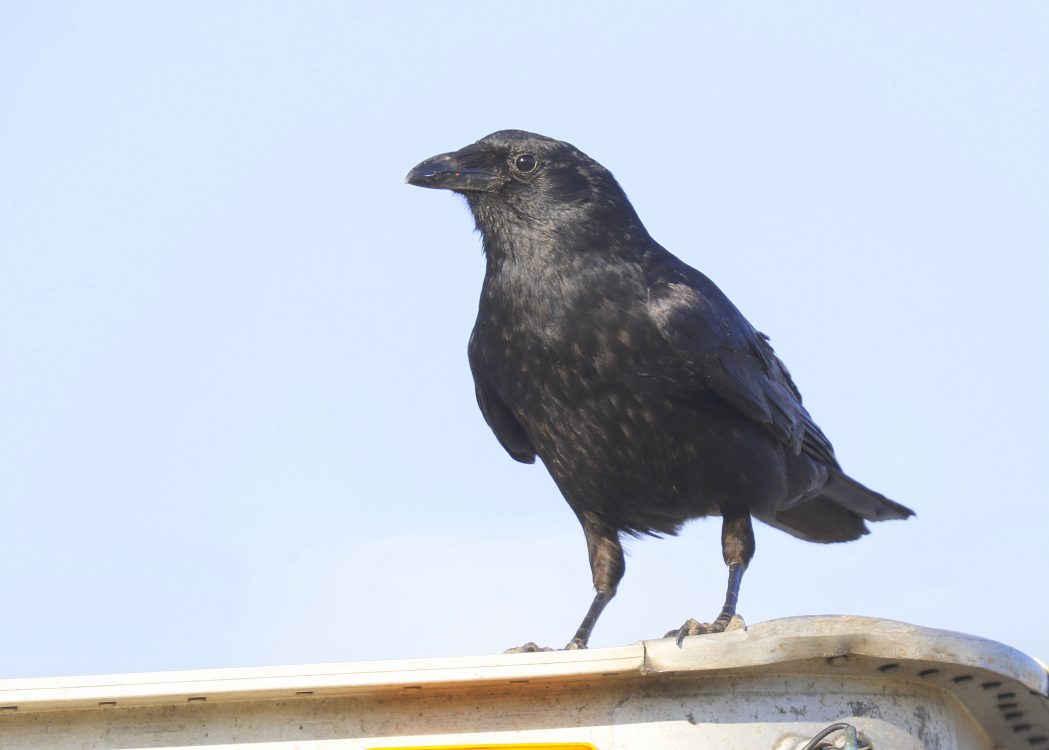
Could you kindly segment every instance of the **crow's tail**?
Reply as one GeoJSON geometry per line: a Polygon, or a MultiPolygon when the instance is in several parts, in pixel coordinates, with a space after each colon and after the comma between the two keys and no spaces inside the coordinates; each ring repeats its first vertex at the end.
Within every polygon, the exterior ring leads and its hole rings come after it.
{"type": "Polygon", "coordinates": [[[771,524],[795,536],[809,541],[825,543],[851,541],[869,532],[864,521],[880,521],[906,518],[915,514],[912,510],[873,491],[835,469],[831,469],[829,480],[819,493],[809,499],[778,513],[771,524]]]}

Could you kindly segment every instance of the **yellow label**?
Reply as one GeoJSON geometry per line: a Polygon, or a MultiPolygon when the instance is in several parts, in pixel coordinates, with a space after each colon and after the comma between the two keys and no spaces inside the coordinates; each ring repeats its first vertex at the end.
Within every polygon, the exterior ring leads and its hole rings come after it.
{"type": "Polygon", "coordinates": [[[594,745],[587,743],[498,743],[496,744],[471,744],[459,745],[397,746],[373,747],[367,750],[598,750],[594,745]]]}

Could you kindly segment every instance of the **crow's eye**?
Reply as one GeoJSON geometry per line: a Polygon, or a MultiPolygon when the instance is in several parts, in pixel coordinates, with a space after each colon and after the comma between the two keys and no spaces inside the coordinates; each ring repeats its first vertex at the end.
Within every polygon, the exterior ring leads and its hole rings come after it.
{"type": "Polygon", "coordinates": [[[519,172],[523,174],[527,174],[532,172],[537,168],[538,162],[536,156],[526,153],[518,155],[514,158],[513,163],[514,168],[519,172]]]}

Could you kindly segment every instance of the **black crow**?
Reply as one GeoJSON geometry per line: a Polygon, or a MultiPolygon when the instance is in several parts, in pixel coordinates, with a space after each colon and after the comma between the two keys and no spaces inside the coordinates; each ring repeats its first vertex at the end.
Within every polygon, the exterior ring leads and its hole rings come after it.
{"type": "Polygon", "coordinates": [[[851,541],[868,532],[865,522],[907,518],[913,511],[857,483],[841,470],[830,443],[811,418],[790,375],[769,344],[710,279],[677,258],[651,238],[612,173],[570,144],[533,133],[506,129],[464,148],[428,159],[409,172],[408,184],[451,190],[464,196],[473,214],[486,257],[486,271],[468,353],[480,411],[502,445],[515,460],[531,464],[539,456],[580,521],[587,542],[596,596],[567,649],[585,648],[597,618],[615,593],[625,570],[621,534],[674,534],[687,519],[722,516],[722,552],[729,571],[725,604],[712,624],[689,621],[672,635],[723,631],[735,614],[741,578],[755,550],[751,516],[804,540],[822,543],[851,541]]]}

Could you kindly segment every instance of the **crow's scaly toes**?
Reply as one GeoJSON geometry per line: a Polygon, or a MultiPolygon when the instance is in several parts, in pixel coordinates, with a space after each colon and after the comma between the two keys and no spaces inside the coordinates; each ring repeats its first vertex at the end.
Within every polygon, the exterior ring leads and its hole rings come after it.
{"type": "Polygon", "coordinates": [[[504,651],[504,654],[525,653],[546,652],[554,650],[549,647],[542,647],[533,642],[529,642],[519,646],[511,648],[504,651]]]}
{"type": "Polygon", "coordinates": [[[728,632],[746,627],[744,621],[740,615],[736,614],[726,621],[718,619],[711,623],[701,623],[691,618],[684,623],[680,628],[668,632],[663,638],[675,638],[679,647],[685,637],[690,636],[724,632],[728,632]]]}

